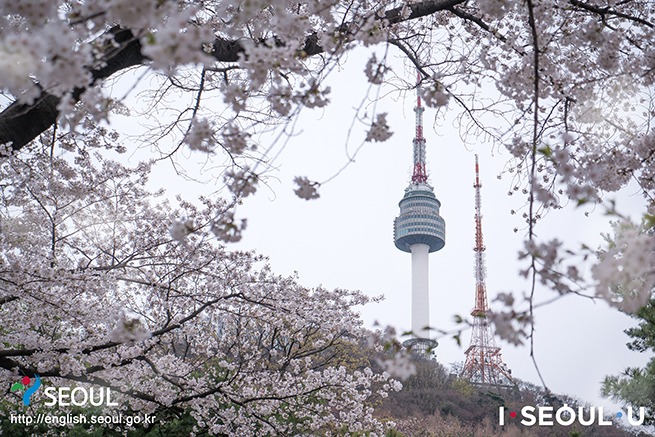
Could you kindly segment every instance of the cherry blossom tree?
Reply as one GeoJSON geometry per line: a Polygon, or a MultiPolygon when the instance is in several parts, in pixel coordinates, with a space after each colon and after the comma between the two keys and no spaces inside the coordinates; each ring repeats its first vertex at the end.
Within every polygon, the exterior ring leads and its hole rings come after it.
{"type": "MultiPolygon", "coordinates": [[[[384,426],[373,417],[371,400],[401,387],[385,373],[375,373],[366,365],[350,364],[352,351],[364,336],[361,321],[352,308],[370,300],[360,292],[304,288],[292,277],[278,277],[269,270],[264,258],[250,252],[228,252],[211,232],[213,218],[228,207],[222,202],[203,198],[200,206],[180,199],[174,208],[157,193],[150,193],[144,188],[151,167],[145,163],[129,169],[86,148],[55,157],[44,153],[4,154],[0,167],[2,206],[0,218],[0,384],[8,387],[25,376],[39,375],[44,384],[55,387],[88,386],[109,387],[119,398],[114,414],[132,412],[157,414],[158,422],[185,414],[195,418],[195,430],[224,435],[284,435],[368,431],[380,433],[384,426]]],[[[0,403],[5,412],[24,413],[21,397],[7,391],[0,403]]],[[[31,404],[37,409],[45,399],[37,393],[31,404]]]]}
{"type": "MultiPolygon", "coordinates": [[[[607,256],[597,262],[616,267],[613,276],[600,267],[587,276],[578,259],[597,259],[588,250],[568,247],[558,240],[540,241],[535,231],[542,216],[571,202],[581,204],[596,202],[632,182],[645,198],[644,219],[655,216],[655,140],[652,132],[655,16],[649,1],[519,0],[328,1],[276,2],[216,0],[210,1],[55,1],[17,0],[0,5],[0,88],[6,92],[6,104],[0,115],[0,142],[17,151],[30,150],[38,136],[54,137],[50,144],[80,141],[89,124],[99,129],[112,124],[113,112],[157,112],[160,122],[129,147],[154,146],[161,158],[176,159],[177,152],[185,148],[226,158],[225,182],[237,199],[255,191],[266,169],[267,151],[256,143],[256,134],[293,119],[301,109],[329,105],[330,89],[323,83],[354,47],[368,47],[372,54],[363,72],[373,87],[385,83],[406,89],[414,86],[391,68],[390,56],[402,55],[407,64],[421,73],[421,92],[427,105],[457,111],[463,139],[480,137],[507,148],[513,156],[507,170],[515,177],[511,191],[525,194],[525,249],[518,255],[524,267],[522,273],[531,280],[527,309],[513,308],[517,300],[509,293],[501,297],[507,309],[493,316],[501,335],[517,343],[532,335],[534,293],[539,284],[552,288],[561,295],[589,293],[625,309],[635,306],[608,292],[619,280],[646,271],[652,280],[653,257],[639,257],[640,263],[612,263],[607,256]],[[107,85],[118,79],[138,84],[140,76],[131,72],[136,66],[154,78],[145,109],[126,107],[125,93],[107,85]]],[[[246,224],[223,210],[212,219],[215,233],[227,241],[238,239],[246,224]]],[[[374,114],[366,140],[385,141],[392,132],[384,114],[374,114]]],[[[317,198],[321,184],[305,174],[296,177],[296,193],[305,199],[317,198]]],[[[622,243],[653,250],[655,237],[636,232],[624,232],[622,243]]],[[[194,230],[194,222],[171,225],[176,239],[194,230]]],[[[629,297],[636,302],[647,302],[652,287],[643,286],[643,295],[629,297]]],[[[607,210],[621,218],[621,213],[608,206],[607,210]]]]}

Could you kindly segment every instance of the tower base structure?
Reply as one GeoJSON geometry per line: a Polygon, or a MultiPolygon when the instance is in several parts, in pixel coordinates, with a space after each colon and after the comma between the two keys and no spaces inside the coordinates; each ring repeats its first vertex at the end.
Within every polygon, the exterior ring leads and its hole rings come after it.
{"type": "Polygon", "coordinates": [[[436,355],[434,351],[438,345],[438,342],[435,340],[427,338],[412,338],[403,342],[403,347],[408,350],[413,354],[425,358],[431,358],[431,356],[436,355]]]}
{"type": "Polygon", "coordinates": [[[481,315],[475,315],[473,326],[471,344],[466,351],[466,359],[463,367],[461,376],[469,381],[471,384],[483,386],[502,387],[514,387],[516,384],[511,375],[511,371],[503,361],[500,348],[495,344],[487,318],[481,315]]]}

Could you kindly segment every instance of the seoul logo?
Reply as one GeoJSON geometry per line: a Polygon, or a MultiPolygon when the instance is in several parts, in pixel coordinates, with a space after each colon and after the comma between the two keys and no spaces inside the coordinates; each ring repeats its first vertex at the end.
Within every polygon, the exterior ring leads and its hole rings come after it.
{"type": "Polygon", "coordinates": [[[16,392],[20,391],[25,390],[22,397],[23,402],[25,406],[29,406],[31,401],[31,397],[41,386],[41,381],[39,375],[35,374],[34,377],[34,382],[32,382],[32,378],[25,376],[21,379],[21,382],[17,382],[12,385],[9,392],[16,392]]]}
{"type": "MultiPolygon", "coordinates": [[[[48,387],[43,391],[43,395],[50,400],[43,402],[43,406],[49,407],[57,405],[62,406],[85,406],[89,404],[93,406],[98,406],[102,405],[111,406],[118,406],[118,403],[112,401],[111,390],[109,387],[92,387],[88,388],[82,387],[48,387]]],[[[42,384],[39,375],[35,374],[34,378],[30,378],[26,375],[20,381],[11,385],[10,392],[19,392],[25,390],[22,396],[22,399],[25,406],[30,406],[32,395],[38,391],[42,384]]]]}
{"type": "MultiPolygon", "coordinates": [[[[515,419],[525,426],[553,426],[555,422],[563,426],[569,426],[576,422],[581,425],[586,426],[592,425],[607,426],[613,425],[613,421],[606,418],[603,411],[603,407],[588,407],[590,408],[579,407],[575,409],[565,404],[561,407],[556,409],[551,406],[524,406],[518,411],[511,411],[509,414],[510,419],[515,419]]],[[[639,413],[638,418],[632,407],[628,407],[626,417],[629,425],[635,426],[639,426],[644,423],[645,415],[645,406],[639,407],[639,413]]],[[[505,407],[500,406],[499,409],[499,425],[505,425],[506,414],[505,407]]],[[[614,416],[619,420],[624,417],[624,413],[620,411],[614,416]]]]}

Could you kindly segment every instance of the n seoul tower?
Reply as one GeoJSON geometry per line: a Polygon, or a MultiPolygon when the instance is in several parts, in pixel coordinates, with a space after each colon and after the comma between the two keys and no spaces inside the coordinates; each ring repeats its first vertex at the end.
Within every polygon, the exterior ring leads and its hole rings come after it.
{"type": "Polygon", "coordinates": [[[423,133],[423,115],[424,109],[421,105],[421,100],[417,84],[417,103],[414,109],[416,116],[416,133],[413,142],[413,172],[411,180],[399,205],[401,214],[394,220],[394,238],[395,246],[402,251],[412,253],[412,332],[414,337],[404,342],[405,346],[417,353],[427,354],[438,345],[437,341],[430,338],[429,301],[428,254],[442,249],[445,244],[445,221],[439,214],[441,204],[435,195],[433,187],[427,183],[426,158],[426,143],[423,133]]]}

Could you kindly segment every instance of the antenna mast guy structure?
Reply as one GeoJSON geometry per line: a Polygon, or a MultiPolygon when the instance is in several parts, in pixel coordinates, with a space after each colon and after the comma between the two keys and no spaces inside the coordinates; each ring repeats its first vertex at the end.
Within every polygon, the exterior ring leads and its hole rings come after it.
{"type": "Polygon", "coordinates": [[[416,133],[413,142],[413,172],[410,184],[405,190],[404,198],[399,202],[400,214],[394,221],[394,236],[395,246],[402,251],[412,253],[412,332],[414,337],[408,340],[403,344],[414,352],[426,355],[438,345],[437,341],[430,338],[429,325],[429,309],[428,254],[442,249],[445,244],[445,221],[439,214],[441,204],[434,194],[433,187],[427,183],[426,158],[426,143],[423,133],[423,109],[417,83],[417,104],[414,110],[416,114],[416,133]]]}
{"type": "Polygon", "coordinates": [[[487,317],[489,312],[485,282],[486,272],[484,261],[484,248],[481,222],[482,218],[481,211],[481,201],[478,158],[476,154],[475,159],[475,242],[475,275],[476,283],[475,306],[471,313],[473,320],[471,342],[466,352],[466,358],[461,376],[475,384],[492,386],[509,387],[516,386],[511,376],[511,371],[502,360],[500,349],[495,343],[487,317]]]}

